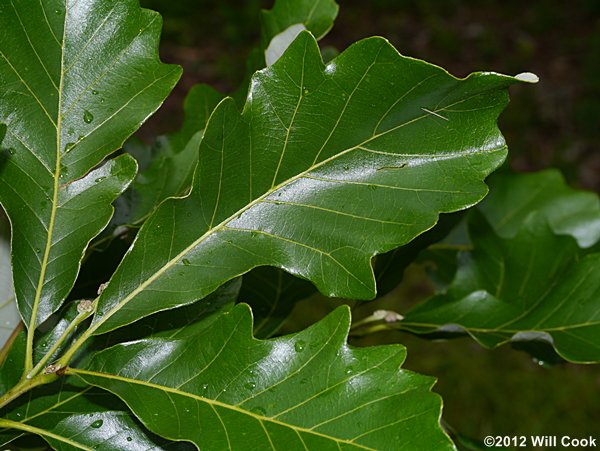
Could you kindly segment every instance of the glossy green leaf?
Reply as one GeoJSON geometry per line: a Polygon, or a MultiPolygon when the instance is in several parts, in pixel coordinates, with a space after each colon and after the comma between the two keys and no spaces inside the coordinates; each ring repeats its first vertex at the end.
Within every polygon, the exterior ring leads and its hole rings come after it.
{"type": "Polygon", "coordinates": [[[600,254],[592,254],[582,257],[582,252],[573,237],[557,235],[551,230],[542,214],[534,211],[525,221],[514,238],[502,238],[479,216],[472,219],[470,230],[474,251],[463,255],[463,263],[447,293],[432,298],[408,312],[404,322],[399,323],[400,327],[421,333],[466,331],[484,346],[493,347],[511,340],[516,341],[540,340],[552,344],[560,356],[573,362],[599,362],[600,356],[600,254]]]}
{"type": "Polygon", "coordinates": [[[150,450],[194,449],[191,444],[171,442],[154,435],[144,428],[131,413],[123,402],[108,392],[84,385],[76,378],[70,378],[33,391],[30,399],[25,403],[10,405],[1,412],[0,427],[0,446],[5,446],[24,432],[35,433],[44,438],[53,449],[60,451],[80,449],[85,450],[127,451],[150,450]],[[8,422],[16,422],[18,427],[27,428],[28,431],[2,428],[8,422]]]}
{"type": "Polygon", "coordinates": [[[574,189],[568,186],[559,171],[552,169],[529,174],[501,173],[495,174],[488,180],[491,188],[490,196],[477,208],[482,212],[499,235],[506,238],[515,236],[524,221],[531,211],[535,210],[544,216],[555,233],[571,235],[576,238],[581,247],[590,247],[600,239],[600,200],[596,194],[574,189]]]}
{"type": "MultiPolygon", "coordinates": [[[[254,335],[259,338],[267,338],[275,335],[287,320],[298,302],[306,300],[317,292],[316,288],[310,283],[276,268],[267,266],[256,268],[244,275],[242,287],[238,301],[247,303],[252,307],[254,319],[254,335]]],[[[375,309],[382,308],[376,303],[384,296],[401,283],[404,271],[426,247],[445,236],[462,217],[462,212],[451,215],[442,215],[434,228],[419,236],[408,244],[389,252],[376,257],[373,268],[377,289],[377,297],[372,305],[375,309]]]]}
{"type": "MultiPolygon", "coordinates": [[[[0,446],[17,438],[30,426],[36,428],[33,432],[43,437],[56,449],[170,449],[194,449],[189,443],[169,442],[154,436],[138,423],[125,406],[113,396],[82,384],[73,378],[66,378],[55,384],[34,390],[29,398],[14,402],[0,411],[0,418],[14,422],[9,430],[0,428],[0,446]]],[[[96,337],[89,341],[77,360],[82,364],[89,360],[95,351],[123,341],[153,337],[165,337],[170,339],[185,337],[211,325],[218,316],[217,312],[232,307],[240,288],[240,280],[234,280],[219,289],[202,302],[148,317],[132,326],[120,329],[113,334],[96,337]],[[192,329],[188,326],[201,322],[192,329]]],[[[18,382],[23,372],[25,343],[25,334],[22,330],[7,351],[6,362],[0,362],[0,394],[4,393],[18,382]]],[[[65,329],[76,313],[72,305],[61,310],[61,316],[55,327],[37,338],[35,354],[43,353],[65,329]]],[[[67,346],[67,341],[59,350],[67,346]]]]}
{"type": "Polygon", "coordinates": [[[209,326],[217,318],[220,313],[230,310],[234,305],[240,292],[241,279],[237,278],[225,284],[201,301],[175,309],[156,313],[133,324],[116,330],[109,334],[94,337],[91,341],[94,349],[101,350],[118,343],[147,338],[168,338],[183,337],[196,334],[200,330],[209,326]]]}
{"type": "Polygon", "coordinates": [[[149,430],[174,440],[190,440],[201,449],[380,449],[454,449],[439,424],[441,399],[429,391],[434,380],[399,368],[406,355],[402,346],[388,346],[369,348],[351,348],[345,342],[350,320],[348,308],[339,309],[314,326],[298,334],[267,341],[253,340],[250,309],[241,303],[207,328],[178,339],[161,338],[141,340],[119,345],[97,354],[86,369],[69,369],[68,373],[78,375],[86,382],[106,388],[123,399],[149,430]]]}
{"type": "Polygon", "coordinates": [[[192,193],[184,199],[168,200],[146,221],[133,246],[100,297],[97,313],[89,333],[103,333],[134,321],[153,312],[183,305],[204,297],[226,281],[257,266],[272,265],[312,281],[325,295],[352,298],[372,298],[376,293],[370,258],[406,243],[435,224],[439,213],[464,209],[478,202],[488,191],[482,180],[504,160],[507,149],[495,123],[507,100],[506,88],[516,79],[491,73],[478,73],[460,81],[438,67],[400,55],[388,42],[378,37],[359,42],[324,67],[314,38],[305,31],[273,67],[257,73],[242,116],[230,98],[221,102],[209,120],[200,149],[200,160],[192,193]]]}
{"type": "Polygon", "coordinates": [[[111,202],[128,186],[136,171],[135,161],[127,155],[116,158],[89,172],[120,146],[161,103],[179,77],[180,68],[160,63],[157,56],[157,46],[161,23],[159,14],[140,8],[137,1],[108,2],[100,0],[82,2],[14,0],[0,3],[0,78],[2,86],[0,101],[0,121],[7,124],[7,133],[3,146],[11,150],[3,163],[0,178],[0,201],[11,219],[12,229],[12,257],[16,294],[21,314],[31,330],[57,310],[73,285],[85,247],[107,224],[112,214],[111,202]]]}

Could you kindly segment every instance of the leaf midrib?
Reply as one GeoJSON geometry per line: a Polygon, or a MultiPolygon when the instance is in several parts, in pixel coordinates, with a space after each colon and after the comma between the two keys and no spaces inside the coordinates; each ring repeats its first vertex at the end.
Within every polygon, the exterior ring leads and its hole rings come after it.
{"type": "Polygon", "coordinates": [[[89,451],[93,451],[93,448],[90,448],[80,443],[74,441],[66,437],[56,434],[45,429],[43,429],[15,421],[3,419],[0,419],[0,427],[5,427],[35,434],[39,435],[43,437],[48,437],[72,446],[78,449],[89,451]]]}
{"type": "MultiPolygon", "coordinates": [[[[380,133],[374,134],[369,138],[358,144],[342,151],[318,163],[311,166],[305,170],[273,187],[260,196],[250,202],[245,206],[217,225],[211,228],[164,265],[112,308],[107,311],[98,321],[93,323],[81,338],[81,343],[90,336],[125,305],[143,291],[159,277],[173,266],[193,249],[215,233],[224,228],[228,223],[283,187],[303,177],[312,171],[346,154],[359,149],[370,152],[393,155],[400,157],[415,157],[422,158],[427,155],[419,154],[399,154],[376,151],[362,147],[366,144],[382,136],[430,116],[429,114],[423,114],[380,133]]],[[[434,155],[432,160],[465,156],[470,156],[483,153],[492,153],[507,147],[503,145],[496,148],[474,152],[469,150],[460,152],[451,152],[434,155]]],[[[472,95],[445,107],[452,106],[470,99],[472,95]]],[[[221,103],[232,100],[230,98],[226,98],[221,103]]],[[[207,123],[212,121],[212,116],[207,123]]]]}
{"type": "Polygon", "coordinates": [[[64,77],[65,40],[66,36],[68,11],[67,0],[65,0],[65,10],[63,22],[63,30],[62,43],[60,44],[61,52],[60,76],[58,90],[58,100],[55,143],[56,147],[56,163],[54,172],[52,204],[47,232],[47,238],[40,269],[40,274],[31,313],[27,335],[26,358],[24,368],[25,373],[29,372],[33,367],[33,342],[36,325],[38,311],[51,249],[56,215],[58,203],[59,185],[59,181],[61,170],[61,153],[62,107],[62,100],[64,77]]]}
{"type": "MultiPolygon", "coordinates": [[[[283,422],[242,409],[234,405],[211,399],[177,389],[149,382],[111,374],[68,367],[65,372],[67,374],[77,376],[85,382],[90,383],[84,376],[95,377],[118,381],[131,385],[138,385],[176,395],[193,399],[199,402],[205,403],[212,407],[218,407],[229,410],[252,417],[261,423],[266,421],[295,431],[317,436],[339,443],[341,443],[367,450],[375,451],[375,449],[357,443],[350,440],[341,439],[317,432],[310,429],[283,422]]],[[[105,387],[100,387],[111,392],[117,396],[120,396],[115,392],[105,387]]]]}

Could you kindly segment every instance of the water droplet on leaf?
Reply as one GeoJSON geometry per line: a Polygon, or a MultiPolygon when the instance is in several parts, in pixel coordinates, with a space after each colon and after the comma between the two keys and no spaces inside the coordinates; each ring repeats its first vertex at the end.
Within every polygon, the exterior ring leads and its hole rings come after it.
{"type": "Polygon", "coordinates": [[[88,124],[92,122],[94,118],[93,114],[90,112],[86,110],[84,112],[83,118],[84,122],[88,124]]]}
{"type": "Polygon", "coordinates": [[[189,266],[190,265],[190,261],[187,259],[183,259],[182,262],[185,266],[189,266]]]}
{"type": "Polygon", "coordinates": [[[96,429],[100,428],[103,424],[103,420],[101,419],[94,421],[91,425],[91,427],[96,429]]]}
{"type": "Polygon", "coordinates": [[[96,184],[97,183],[101,182],[106,179],[106,176],[102,176],[95,179],[96,184]]]}
{"type": "Polygon", "coordinates": [[[129,437],[129,436],[125,439],[128,441],[132,441],[132,437],[129,437]]]}
{"type": "Polygon", "coordinates": [[[295,343],[294,348],[296,352],[302,352],[305,348],[305,342],[301,340],[300,340],[295,343]]]}
{"type": "Polygon", "coordinates": [[[254,390],[252,389],[256,388],[256,384],[253,382],[251,381],[247,383],[246,382],[245,387],[249,390],[254,390]]]}
{"type": "Polygon", "coordinates": [[[94,90],[91,91],[93,95],[98,95],[99,92],[98,91],[94,89],[94,90]]]}
{"type": "Polygon", "coordinates": [[[552,368],[552,365],[549,363],[543,360],[535,358],[532,359],[534,363],[543,368],[552,368]]]}

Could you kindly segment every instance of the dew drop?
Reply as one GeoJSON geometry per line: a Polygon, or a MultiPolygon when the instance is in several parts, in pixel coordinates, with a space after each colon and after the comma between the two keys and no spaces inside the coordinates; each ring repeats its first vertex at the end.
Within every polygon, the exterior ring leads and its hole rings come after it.
{"type": "Polygon", "coordinates": [[[97,429],[101,427],[103,424],[103,420],[101,419],[94,421],[90,426],[93,428],[97,429]]]}
{"type": "Polygon", "coordinates": [[[75,132],[75,131],[72,127],[68,129],[68,133],[69,135],[73,135],[75,132]]]}
{"type": "Polygon", "coordinates": [[[294,346],[296,352],[302,352],[305,348],[305,342],[301,340],[300,340],[296,342],[294,346]]]}
{"type": "Polygon", "coordinates": [[[96,184],[97,183],[101,182],[106,179],[106,176],[102,176],[95,179],[96,184]]]}
{"type": "Polygon", "coordinates": [[[185,266],[189,266],[190,265],[190,261],[189,260],[184,258],[182,261],[182,262],[185,266]]]}
{"type": "Polygon", "coordinates": [[[129,436],[125,439],[130,442],[131,440],[132,442],[132,437],[129,437],[129,436]]]}
{"type": "Polygon", "coordinates": [[[205,395],[208,391],[209,385],[205,383],[206,384],[202,384],[201,389],[202,387],[202,391],[205,395]]]}
{"type": "Polygon", "coordinates": [[[38,254],[42,253],[41,252],[41,249],[39,248],[35,248],[35,252],[38,254]]]}
{"type": "Polygon", "coordinates": [[[67,143],[64,148],[64,152],[67,153],[71,151],[75,146],[75,143],[71,142],[69,143],[67,143]]]}
{"type": "Polygon", "coordinates": [[[551,368],[552,366],[552,365],[545,361],[540,359],[534,358],[532,359],[534,363],[543,368],[551,368]]]}
{"type": "Polygon", "coordinates": [[[86,110],[84,112],[83,118],[84,122],[88,124],[92,122],[94,118],[93,114],[90,112],[86,110]]]}
{"type": "Polygon", "coordinates": [[[54,11],[56,15],[60,15],[62,14],[62,10],[58,9],[54,9],[56,10],[54,11]]]}
{"type": "Polygon", "coordinates": [[[93,95],[98,95],[99,93],[99,91],[98,91],[94,89],[94,90],[91,91],[93,95]]]}
{"type": "Polygon", "coordinates": [[[256,383],[255,383],[251,381],[245,384],[245,388],[249,390],[254,390],[252,389],[256,388],[256,383]]]}
{"type": "Polygon", "coordinates": [[[9,152],[11,155],[15,155],[16,151],[14,148],[10,148],[9,151],[9,152]]]}

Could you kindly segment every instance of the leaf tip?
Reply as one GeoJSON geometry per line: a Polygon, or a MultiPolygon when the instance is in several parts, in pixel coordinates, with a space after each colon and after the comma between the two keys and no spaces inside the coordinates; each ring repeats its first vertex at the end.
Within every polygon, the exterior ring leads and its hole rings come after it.
{"type": "Polygon", "coordinates": [[[531,72],[523,72],[514,76],[514,78],[520,81],[534,84],[539,82],[539,77],[535,74],[531,72]]]}

